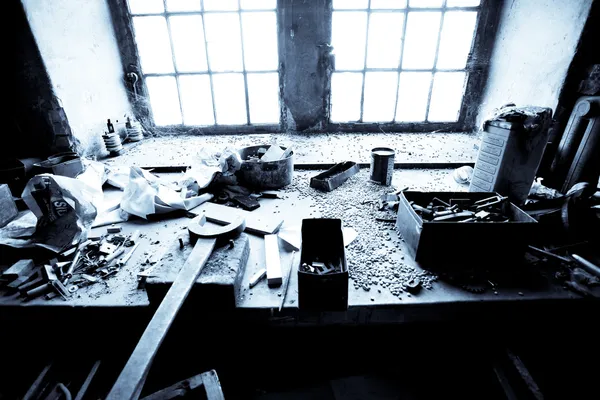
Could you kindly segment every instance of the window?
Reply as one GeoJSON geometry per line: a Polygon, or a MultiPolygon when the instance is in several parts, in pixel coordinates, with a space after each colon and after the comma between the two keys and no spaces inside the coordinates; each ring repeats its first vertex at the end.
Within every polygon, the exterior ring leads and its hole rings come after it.
{"type": "Polygon", "coordinates": [[[138,54],[155,124],[159,126],[177,125],[196,126],[262,124],[279,124],[280,114],[276,6],[276,0],[128,0],[138,54]]]}
{"type": "Polygon", "coordinates": [[[480,4],[478,0],[333,0],[332,40],[335,56],[335,71],[332,75],[330,122],[426,123],[439,122],[458,122],[469,72],[468,63],[476,28],[480,4]]]}

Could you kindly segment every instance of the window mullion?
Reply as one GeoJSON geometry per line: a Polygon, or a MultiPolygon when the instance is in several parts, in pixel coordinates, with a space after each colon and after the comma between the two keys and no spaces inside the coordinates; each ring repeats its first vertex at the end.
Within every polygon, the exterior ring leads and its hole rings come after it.
{"type": "Polygon", "coordinates": [[[238,0],[238,16],[240,27],[240,34],[242,57],[242,63],[244,82],[245,96],[246,104],[247,124],[249,125],[251,124],[249,106],[249,99],[247,77],[247,73],[245,65],[245,61],[244,36],[242,21],[241,2],[242,1],[238,0]]]}
{"type": "Polygon", "coordinates": [[[208,49],[208,45],[206,35],[206,31],[204,15],[204,10],[203,1],[201,1],[201,7],[202,13],[200,14],[202,19],[202,26],[204,43],[204,47],[206,56],[207,66],[207,70],[209,78],[210,86],[211,96],[213,111],[214,125],[217,125],[217,119],[215,99],[214,92],[213,80],[213,76],[210,64],[208,49]]]}
{"type": "MultiPolygon", "coordinates": [[[[165,17],[169,39],[169,41],[171,52],[173,67],[175,74],[177,92],[181,119],[181,124],[184,125],[184,119],[182,103],[178,72],[177,67],[175,56],[174,45],[171,31],[170,18],[165,15],[165,17]]],[[[166,1],[168,0],[162,0],[165,8],[165,12],[167,10],[167,6],[166,1]]]]}
{"type": "Polygon", "coordinates": [[[429,122],[429,115],[432,92],[435,76],[436,71],[440,45],[443,26],[444,22],[444,18],[446,13],[446,8],[447,0],[443,0],[442,9],[442,14],[440,19],[440,23],[436,45],[433,66],[430,84],[427,101],[426,113],[425,118],[425,122],[429,122]]]}
{"type": "Polygon", "coordinates": [[[366,31],[365,48],[364,55],[364,59],[362,75],[363,75],[361,92],[360,109],[360,117],[359,122],[363,122],[364,108],[364,96],[366,76],[367,61],[368,51],[369,29],[371,13],[370,5],[372,0],[368,0],[368,5],[367,18],[366,31]]]}
{"type": "Polygon", "coordinates": [[[407,24],[408,12],[404,11],[403,29],[402,30],[400,48],[400,54],[398,66],[398,75],[396,93],[396,97],[394,107],[394,115],[393,120],[395,123],[396,119],[397,107],[398,103],[399,93],[400,74],[402,70],[403,55],[407,24]]]}

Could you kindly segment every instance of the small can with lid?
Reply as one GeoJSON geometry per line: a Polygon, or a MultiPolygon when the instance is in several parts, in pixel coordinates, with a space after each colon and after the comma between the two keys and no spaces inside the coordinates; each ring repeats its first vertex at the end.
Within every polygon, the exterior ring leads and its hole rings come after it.
{"type": "Polygon", "coordinates": [[[370,172],[370,180],[376,183],[387,186],[391,185],[394,166],[395,151],[393,149],[384,147],[377,147],[372,149],[371,153],[370,172]]]}

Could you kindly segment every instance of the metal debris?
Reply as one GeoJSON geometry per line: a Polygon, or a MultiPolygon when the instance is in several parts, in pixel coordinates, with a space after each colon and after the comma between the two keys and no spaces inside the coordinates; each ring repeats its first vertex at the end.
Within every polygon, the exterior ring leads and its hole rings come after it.
{"type": "Polygon", "coordinates": [[[373,224],[375,218],[393,218],[393,213],[377,211],[379,199],[390,192],[391,188],[368,182],[368,170],[362,170],[335,191],[324,193],[308,187],[305,177],[296,175],[291,185],[285,188],[285,193],[298,193],[300,199],[308,198],[316,202],[313,213],[310,217],[339,218],[343,220],[344,225],[354,228],[358,233],[358,237],[346,249],[349,274],[356,289],[370,290],[372,285],[379,285],[399,297],[407,288],[409,282],[418,278],[424,288],[431,289],[433,281],[437,280],[437,276],[427,271],[421,271],[404,263],[399,246],[401,241],[391,224],[373,224]]]}

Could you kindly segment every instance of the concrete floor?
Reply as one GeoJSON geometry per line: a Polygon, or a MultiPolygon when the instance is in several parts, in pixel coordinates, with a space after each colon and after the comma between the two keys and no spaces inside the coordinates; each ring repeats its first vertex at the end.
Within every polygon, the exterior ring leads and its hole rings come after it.
{"type": "Polygon", "coordinates": [[[104,160],[109,164],[147,166],[189,165],[195,152],[203,146],[210,146],[219,150],[229,146],[236,148],[254,145],[278,143],[283,146],[295,146],[295,163],[331,163],[349,160],[360,162],[370,162],[370,149],[380,146],[390,147],[396,150],[395,162],[404,163],[474,163],[478,150],[479,138],[477,134],[455,133],[373,133],[299,134],[281,134],[221,135],[172,135],[145,139],[121,156],[104,160]]]}

